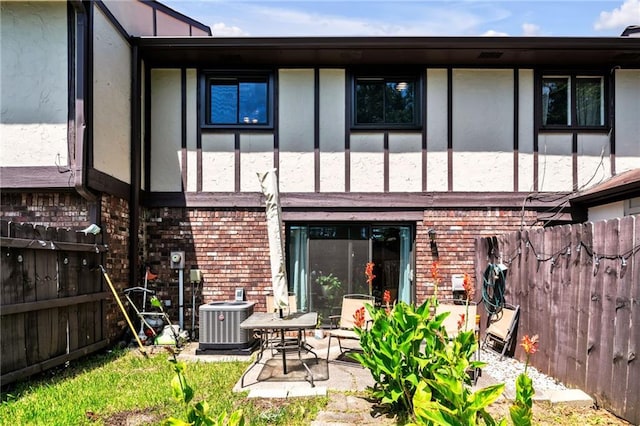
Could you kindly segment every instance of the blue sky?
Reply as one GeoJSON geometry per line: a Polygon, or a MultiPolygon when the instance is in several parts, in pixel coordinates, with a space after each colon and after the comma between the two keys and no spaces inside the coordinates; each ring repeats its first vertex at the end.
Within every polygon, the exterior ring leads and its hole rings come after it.
{"type": "Polygon", "coordinates": [[[276,36],[492,36],[619,36],[627,25],[640,25],[640,0],[563,0],[531,0],[527,1],[511,0],[396,0],[376,1],[350,0],[334,1],[330,0],[318,1],[306,0],[288,1],[255,0],[251,1],[231,0],[159,0],[164,4],[211,27],[215,36],[250,37],[276,36]]]}

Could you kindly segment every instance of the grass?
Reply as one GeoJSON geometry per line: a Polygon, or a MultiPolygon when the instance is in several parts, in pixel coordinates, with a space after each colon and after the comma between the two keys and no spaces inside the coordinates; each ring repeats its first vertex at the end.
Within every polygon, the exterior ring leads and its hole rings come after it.
{"type": "MultiPolygon", "coordinates": [[[[11,424],[37,425],[77,425],[124,424],[135,419],[135,424],[159,424],[169,416],[183,418],[183,407],[172,398],[170,382],[174,374],[172,364],[168,362],[169,354],[161,351],[147,358],[141,356],[137,350],[115,350],[90,357],[79,363],[50,371],[35,379],[17,384],[2,392],[2,402],[0,406],[0,419],[11,419],[11,424]]],[[[327,398],[298,398],[272,404],[269,400],[247,399],[245,393],[235,393],[231,390],[249,363],[242,362],[206,363],[197,362],[188,364],[185,376],[195,393],[194,401],[206,400],[214,413],[242,408],[249,425],[307,425],[327,402],[327,398]]]]}

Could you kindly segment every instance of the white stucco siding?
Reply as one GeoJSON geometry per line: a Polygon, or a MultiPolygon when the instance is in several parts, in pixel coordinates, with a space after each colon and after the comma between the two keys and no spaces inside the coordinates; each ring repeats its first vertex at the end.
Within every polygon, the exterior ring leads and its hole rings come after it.
{"type": "Polygon", "coordinates": [[[539,150],[538,159],[538,190],[542,192],[549,191],[571,191],[573,188],[572,143],[572,136],[569,134],[540,134],[538,145],[539,150]]]}
{"type": "Polygon", "coordinates": [[[517,170],[518,176],[518,191],[527,192],[533,190],[534,160],[533,152],[534,138],[534,75],[533,70],[527,69],[519,70],[518,97],[518,166],[517,170]]]}
{"type": "Polygon", "coordinates": [[[199,125],[197,121],[197,109],[198,105],[197,94],[197,70],[193,69],[186,69],[186,119],[187,123],[186,130],[187,160],[187,191],[197,191],[197,129],[199,125]]]}
{"type": "Polygon", "coordinates": [[[167,14],[157,10],[156,14],[156,18],[157,36],[190,36],[190,25],[172,16],[167,14]]]}
{"type": "Polygon", "coordinates": [[[502,70],[453,70],[453,190],[458,191],[485,191],[489,188],[494,191],[513,191],[513,159],[514,82],[512,70],[502,70]]]}
{"type": "MultiPolygon", "coordinates": [[[[273,135],[269,134],[242,134],[240,141],[241,152],[240,163],[240,187],[242,192],[261,192],[260,184],[257,175],[258,172],[264,172],[270,169],[274,168],[274,155],[273,151],[274,141],[273,135]]],[[[283,181],[280,177],[280,185],[283,181]]]]}
{"type": "Polygon", "coordinates": [[[68,137],[67,132],[68,104],[67,2],[39,2],[0,2],[0,55],[2,63],[0,99],[1,110],[0,119],[0,166],[53,166],[57,164],[64,168],[68,163],[68,137]]]}
{"type": "Polygon", "coordinates": [[[130,183],[131,113],[131,54],[130,47],[120,34],[112,25],[100,9],[96,7],[94,15],[94,40],[93,45],[94,53],[93,57],[94,61],[93,90],[94,99],[93,116],[93,162],[95,168],[124,182],[130,183]]]}
{"type": "Polygon", "coordinates": [[[588,208],[588,221],[592,222],[596,222],[604,220],[609,220],[624,217],[624,201],[616,202],[598,206],[588,208]]]}
{"type": "Polygon", "coordinates": [[[640,167],[640,70],[616,70],[615,80],[616,84],[615,103],[615,107],[616,115],[615,119],[616,131],[616,173],[640,167]]]}
{"type": "Polygon", "coordinates": [[[278,102],[279,140],[279,183],[281,192],[310,192],[314,191],[314,73],[314,69],[280,69],[278,78],[279,84],[278,102]]]}
{"type": "Polygon", "coordinates": [[[389,134],[389,192],[418,192],[422,191],[422,139],[421,134],[389,134]]]}
{"type": "Polygon", "coordinates": [[[381,133],[352,134],[350,141],[350,178],[350,188],[351,192],[384,192],[384,139],[381,133]]]}
{"type": "Polygon", "coordinates": [[[149,36],[153,35],[153,14],[154,9],[145,3],[134,1],[110,0],[103,0],[107,7],[130,35],[135,36],[149,36]]]}
{"type": "Polygon", "coordinates": [[[446,191],[448,188],[448,166],[447,157],[448,131],[447,126],[448,118],[447,69],[429,69],[427,72],[427,109],[426,113],[427,133],[427,191],[446,191]]]}
{"type": "Polygon", "coordinates": [[[319,132],[320,170],[320,192],[340,192],[345,190],[345,156],[344,152],[345,142],[345,107],[346,103],[345,80],[345,71],[341,69],[324,69],[319,71],[320,90],[319,113],[320,128],[319,132]]]}
{"type": "Polygon", "coordinates": [[[595,134],[580,134],[578,137],[578,148],[577,152],[578,156],[577,172],[578,176],[578,189],[583,189],[591,186],[600,183],[611,176],[610,147],[609,137],[607,135],[595,134]]]}
{"type": "Polygon", "coordinates": [[[181,172],[181,96],[180,69],[152,69],[151,74],[151,138],[150,191],[182,191],[181,172]]]}
{"type": "MultiPolygon", "coordinates": [[[[233,192],[235,189],[235,138],[233,134],[214,134],[204,133],[202,136],[202,192],[233,192]]],[[[195,169],[196,162],[190,163],[189,170],[195,169]]],[[[195,153],[190,153],[190,157],[195,157],[195,153]]],[[[192,184],[189,180],[189,188],[192,184]]]]}

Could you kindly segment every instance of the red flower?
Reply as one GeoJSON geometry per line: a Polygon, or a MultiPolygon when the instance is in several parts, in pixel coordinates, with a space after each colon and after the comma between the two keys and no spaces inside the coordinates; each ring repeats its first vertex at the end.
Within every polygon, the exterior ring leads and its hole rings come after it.
{"type": "Polygon", "coordinates": [[[465,314],[460,314],[460,317],[457,323],[457,326],[458,330],[461,330],[465,324],[465,320],[466,316],[465,314]]]}
{"type": "Polygon", "coordinates": [[[472,286],[471,282],[471,278],[469,274],[465,272],[463,280],[463,287],[465,291],[467,299],[467,300],[471,300],[474,298],[475,294],[475,287],[472,286]]]}
{"type": "Polygon", "coordinates": [[[366,267],[365,274],[367,278],[367,282],[370,287],[372,286],[373,281],[376,277],[373,273],[374,263],[369,261],[366,265],[366,267]]]}
{"type": "Polygon", "coordinates": [[[391,301],[391,294],[389,290],[388,289],[384,291],[383,296],[383,303],[387,305],[389,305],[391,301]]]}
{"type": "Polygon", "coordinates": [[[524,336],[521,345],[528,356],[536,353],[538,349],[538,336],[537,334],[531,337],[527,335],[524,336]]]}
{"type": "Polygon", "coordinates": [[[362,328],[364,326],[365,322],[365,309],[364,307],[360,307],[360,308],[356,310],[353,316],[354,320],[354,326],[358,328],[362,328]]]}
{"type": "Polygon", "coordinates": [[[439,283],[440,281],[439,268],[439,263],[437,262],[433,262],[432,264],[431,271],[431,275],[433,279],[436,283],[439,283]]]}

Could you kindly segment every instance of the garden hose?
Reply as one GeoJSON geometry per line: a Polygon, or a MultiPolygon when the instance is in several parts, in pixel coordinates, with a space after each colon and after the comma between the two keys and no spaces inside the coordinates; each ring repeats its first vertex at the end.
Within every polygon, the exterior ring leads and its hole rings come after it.
{"type": "Polygon", "coordinates": [[[485,270],[483,277],[482,299],[485,309],[490,316],[499,312],[500,312],[505,302],[504,296],[505,292],[506,280],[503,268],[497,264],[489,264],[485,270]]]}

